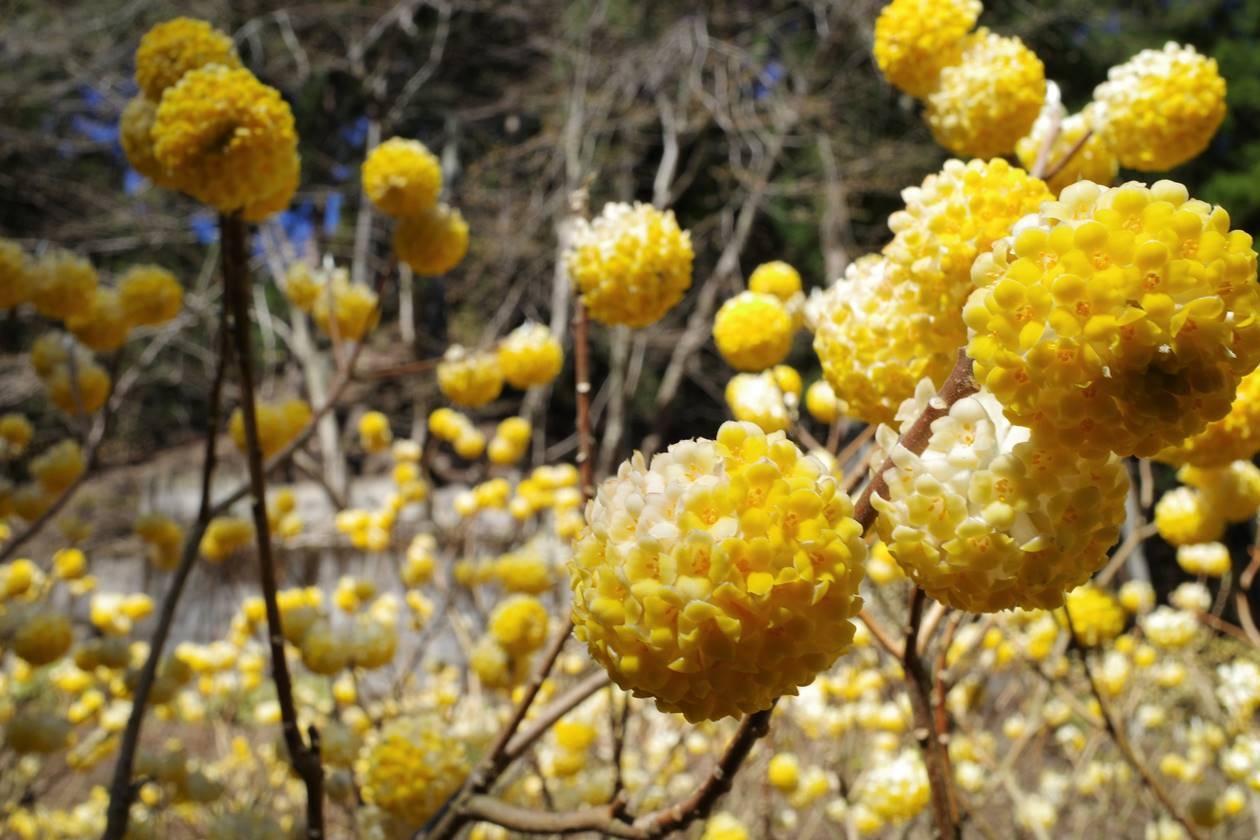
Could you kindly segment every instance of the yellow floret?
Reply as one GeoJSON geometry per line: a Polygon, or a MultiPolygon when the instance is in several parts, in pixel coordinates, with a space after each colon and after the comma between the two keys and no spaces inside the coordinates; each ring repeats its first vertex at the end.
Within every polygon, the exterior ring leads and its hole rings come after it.
{"type": "Polygon", "coordinates": [[[468,226],[460,211],[440,202],[429,209],[400,219],[393,234],[393,245],[396,255],[420,276],[440,276],[454,269],[464,258],[468,252],[469,234],[468,226]]]}
{"type": "Polygon", "coordinates": [[[286,190],[292,178],[297,142],[292,112],[278,91],[259,82],[248,70],[212,65],[188,72],[162,96],[151,131],[155,158],[180,190],[224,213],[237,212],[286,190]]]}
{"type": "Polygon", "coordinates": [[[522,389],[549,384],[555,379],[563,367],[564,357],[560,343],[546,326],[532,322],[526,322],[511,332],[498,346],[498,358],[506,382],[514,388],[522,389]]]}
{"type": "Polygon", "coordinates": [[[963,38],[974,26],[982,10],[980,0],[893,0],[884,7],[876,21],[874,37],[874,54],[877,65],[891,84],[909,94],[922,99],[936,89],[942,69],[959,61],[963,38]]]}
{"type": "MultiPolygon", "coordinates": [[[[1117,540],[1130,481],[1121,460],[1112,456],[1089,462],[1072,453],[1046,447],[1024,427],[1010,424],[993,394],[983,390],[954,404],[947,415],[935,421],[927,447],[920,456],[907,451],[889,427],[881,427],[877,438],[884,452],[893,453],[894,466],[884,473],[888,496],[873,496],[879,534],[904,570],[930,596],[954,608],[974,612],[990,612],[1017,607],[1046,609],[1061,606],[1065,592],[1085,582],[1106,561],[1107,551],[1117,540]]],[[[936,390],[926,379],[898,415],[903,431],[924,411],[936,390]]]]}
{"type": "Polygon", "coordinates": [[[647,204],[608,203],[592,223],[581,226],[566,257],[567,268],[593,318],[605,324],[644,327],[658,320],[680,300],[691,284],[693,252],[689,233],[679,227],[672,211],[662,212],[647,204]]]}
{"type": "Polygon", "coordinates": [[[575,632],[617,684],[639,696],[653,697],[662,711],[681,712],[690,720],[715,719],[766,709],[773,699],[811,681],[849,647],[854,634],[851,619],[862,606],[857,591],[867,553],[848,498],[817,460],[805,456],[780,433],[768,435],[749,423],[724,423],[715,440],[683,441],[656,455],[649,466],[640,454],[623,464],[587,507],[587,528],[577,542],[571,564],[575,632]],[[790,647],[774,641],[791,637],[790,647]]]}
{"type": "Polygon", "coordinates": [[[468,351],[459,345],[451,345],[437,367],[437,377],[439,388],[445,396],[457,405],[473,408],[482,406],[494,400],[500,395],[503,385],[503,372],[497,355],[491,352],[468,351]]]}
{"type": "Polygon", "coordinates": [[[129,269],[118,282],[119,301],[126,321],[132,326],[158,325],[168,322],[178,315],[182,307],[183,291],[177,279],[170,271],[155,265],[136,265],[129,269]]]}
{"type": "Polygon", "coordinates": [[[183,16],[155,25],[142,36],[135,57],[137,83],[146,97],[155,102],[160,100],[165,90],[174,85],[189,71],[211,64],[238,68],[239,62],[231,38],[205,21],[183,16]]]}
{"type": "Polygon", "coordinates": [[[370,152],[362,166],[362,181],[365,194],[383,213],[395,217],[415,216],[431,209],[436,203],[442,187],[442,175],[438,159],[419,141],[395,137],[383,142],[370,152]]]}
{"type": "Polygon", "coordinates": [[[1150,456],[1196,433],[1228,412],[1240,380],[1260,362],[1260,291],[1256,285],[1256,256],[1249,234],[1230,230],[1227,212],[1190,198],[1184,186],[1162,180],[1150,187],[1135,182],[1109,190],[1087,181],[1073,185],[989,253],[978,256],[972,271],[978,287],[964,309],[976,379],[994,392],[1012,421],[1028,425],[1048,442],[1093,458],[1106,452],[1150,456]]]}
{"type": "Polygon", "coordinates": [[[793,335],[792,319],[783,303],[773,295],[750,291],[745,291],[727,300],[715,315],[713,335],[718,349],[728,364],[740,371],[759,372],[780,363],[790,351],[793,335]]]}
{"type": "Polygon", "coordinates": [[[1143,171],[1165,171],[1192,159],[1205,149],[1226,115],[1226,83],[1219,73],[1216,61],[1200,54],[1192,47],[1169,42],[1162,50],[1143,50],[1124,64],[1111,68],[1107,79],[1094,92],[1103,138],[1123,166],[1143,171]]]}
{"type": "Polygon", "coordinates": [[[927,98],[925,117],[936,140],[955,155],[987,158],[1014,152],[1017,141],[1029,133],[1041,109],[1046,93],[1045,65],[1018,37],[1003,37],[982,28],[963,39],[959,61],[941,71],[938,86],[927,98]]]}

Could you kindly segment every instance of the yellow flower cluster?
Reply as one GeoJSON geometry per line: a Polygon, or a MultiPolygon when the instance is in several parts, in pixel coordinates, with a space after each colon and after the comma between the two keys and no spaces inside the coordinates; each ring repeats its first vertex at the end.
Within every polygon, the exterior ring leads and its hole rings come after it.
{"type": "Polygon", "coordinates": [[[371,453],[383,452],[390,447],[393,441],[393,437],[388,417],[380,411],[369,411],[360,416],[358,423],[358,429],[360,444],[365,451],[371,453]]]}
{"type": "Polygon", "coordinates": [[[118,281],[117,293],[124,321],[131,326],[147,326],[165,324],[179,314],[183,301],[183,290],[175,276],[166,269],[153,265],[137,265],[130,268],[118,281]]]}
{"type": "Polygon", "coordinates": [[[1086,181],[1072,186],[976,261],[972,271],[978,287],[964,309],[976,379],[995,394],[1013,421],[1030,426],[1044,441],[1092,458],[1106,453],[1151,455],[1196,433],[1228,412],[1240,379],[1260,362],[1260,291],[1256,286],[1256,256],[1249,234],[1230,230],[1227,212],[1190,198],[1182,185],[1162,180],[1150,187],[1136,183],[1108,189],[1086,181]]]}
{"type": "Polygon", "coordinates": [[[496,607],[489,619],[489,630],[495,641],[509,654],[520,656],[529,654],[540,648],[546,642],[548,626],[548,611],[535,597],[521,594],[507,598],[496,607]]]}
{"type": "Polygon", "coordinates": [[[954,355],[963,338],[963,329],[950,323],[950,316],[935,317],[921,306],[914,284],[902,266],[883,255],[867,255],[849,265],[844,279],[828,288],[819,304],[820,318],[815,328],[814,347],[824,373],[846,415],[870,423],[891,421],[899,404],[914,393],[915,383],[924,377],[941,382],[954,364],[954,355]]]}
{"type": "Polygon", "coordinates": [[[376,146],[368,155],[362,167],[362,182],[365,195],[384,213],[393,217],[416,216],[432,208],[436,203],[442,188],[442,175],[438,159],[419,141],[393,137],[376,146]]]}
{"type": "Polygon", "coordinates": [[[1089,105],[1081,112],[1065,117],[1057,84],[1048,83],[1046,101],[1029,134],[1018,141],[1014,150],[1022,166],[1030,170],[1034,167],[1045,146],[1049,133],[1058,121],[1058,131],[1046,154],[1046,161],[1051,164],[1067,159],[1067,163],[1046,182],[1050,190],[1056,197],[1065,187],[1082,180],[1089,180],[1104,186],[1110,185],[1117,175],[1119,164],[1115,154],[1107,144],[1097,126],[1097,106],[1089,105]]]}
{"type": "Polygon", "coordinates": [[[120,116],[119,129],[120,144],[131,166],[140,174],[160,187],[171,189],[176,188],[176,184],[155,157],[152,130],[157,111],[157,103],[141,93],[128,101],[120,116]]]}
{"type": "Polygon", "coordinates": [[[15,654],[30,665],[37,667],[49,664],[59,659],[68,652],[73,643],[73,631],[69,616],[59,612],[51,612],[41,609],[30,609],[21,613],[4,615],[4,622],[12,628],[4,634],[4,642],[15,654]]]}
{"type": "Polygon", "coordinates": [[[118,292],[112,288],[97,287],[90,298],[88,310],[82,314],[66,318],[65,327],[83,345],[97,352],[110,352],[116,350],[126,342],[131,327],[121,304],[118,292]]]}
{"type": "Polygon", "coordinates": [[[393,246],[398,258],[405,262],[417,274],[423,276],[439,276],[453,270],[467,255],[469,240],[468,226],[459,210],[440,203],[424,211],[400,219],[393,233],[393,246]]]}
{"type": "Polygon", "coordinates": [[[782,362],[790,350],[794,331],[792,319],[785,304],[775,295],[751,291],[745,291],[725,301],[714,318],[713,334],[717,348],[728,364],[740,371],[759,372],[782,362]]]}
{"type": "Polygon", "coordinates": [[[448,348],[437,368],[437,379],[440,391],[456,405],[473,408],[482,406],[496,399],[502,391],[504,378],[498,355],[488,351],[470,351],[457,344],[448,348]]]}
{"type": "Polygon", "coordinates": [[[220,563],[234,553],[251,544],[254,539],[253,523],[249,520],[230,516],[220,516],[212,519],[207,526],[199,544],[199,554],[210,563],[220,563]]]}
{"type": "Polygon", "coordinates": [[[795,390],[791,389],[792,382],[791,375],[780,375],[779,371],[786,370],[795,374],[794,369],[780,364],[771,370],[755,374],[743,373],[737,374],[729,380],[724,394],[729,409],[736,420],[753,423],[766,432],[784,431],[788,429],[796,415],[796,408],[800,393],[799,387],[795,390]]]}
{"type": "Polygon", "coordinates": [[[24,251],[15,241],[0,237],[0,310],[12,308],[26,302],[31,293],[33,265],[24,251]]]}
{"type": "Polygon", "coordinates": [[[21,413],[11,412],[0,416],[0,460],[6,460],[19,457],[24,453],[34,434],[34,428],[30,421],[21,413]]]}
{"type": "Polygon", "coordinates": [[[521,390],[549,384],[559,375],[564,363],[563,349],[548,327],[528,320],[507,335],[497,346],[499,364],[506,382],[513,387],[521,390]]]}
{"type": "Polygon", "coordinates": [[[799,329],[803,324],[805,299],[801,276],[794,267],[783,261],[773,261],[757,266],[748,279],[748,289],[752,292],[771,295],[779,299],[783,303],[792,319],[793,329],[799,329]]]}
{"type": "Polygon", "coordinates": [[[936,141],[956,155],[985,158],[1012,153],[1019,139],[1028,134],[1041,110],[1046,93],[1045,65],[1018,37],[1004,37],[982,28],[962,40],[959,62],[940,71],[938,87],[927,96],[925,117],[936,141]]]}
{"type": "Polygon", "coordinates": [[[146,545],[148,558],[158,569],[173,570],[179,561],[184,537],[183,529],[170,517],[157,513],[150,513],[139,516],[132,527],[134,531],[146,545]]]}
{"type": "Polygon", "coordinates": [[[840,416],[840,404],[830,383],[823,379],[819,379],[812,383],[805,393],[805,403],[808,413],[818,422],[828,424],[835,422],[840,416]]]}
{"type": "Polygon", "coordinates": [[[494,575],[506,591],[534,595],[542,594],[551,588],[553,580],[550,564],[535,543],[531,542],[519,550],[501,555],[494,563],[494,575]]]}
{"type": "Polygon", "coordinates": [[[1123,166],[1143,171],[1165,171],[1188,161],[1204,150],[1224,119],[1226,111],[1226,83],[1219,74],[1216,61],[1200,54],[1192,47],[1169,42],[1160,50],[1143,50],[1124,64],[1111,68],[1107,81],[1098,86],[1094,93],[1103,138],[1123,166]]]}
{"type": "Polygon", "coordinates": [[[339,341],[360,341],[379,322],[378,294],[365,284],[350,282],[347,271],[339,268],[320,272],[317,278],[308,271],[294,268],[286,275],[285,294],[300,310],[309,311],[320,330],[339,341]]]}
{"type": "Polygon", "coordinates": [[[1123,632],[1126,622],[1126,613],[1118,600],[1109,592],[1091,583],[1086,583],[1068,592],[1064,599],[1064,604],[1077,640],[1081,645],[1088,647],[1099,647],[1112,641],[1123,632]]]}
{"type": "Polygon", "coordinates": [[[1156,504],[1154,511],[1154,522],[1161,537],[1171,544],[1178,546],[1209,542],[1218,539],[1224,531],[1224,518],[1208,504],[1202,493],[1191,487],[1178,487],[1165,493],[1156,504]]]}
{"type": "Polygon", "coordinates": [[[900,823],[914,818],[925,808],[930,797],[930,790],[926,769],[918,752],[906,750],[893,757],[879,761],[866,774],[857,793],[861,803],[872,811],[880,820],[900,823]]]}
{"type": "Polygon", "coordinates": [[[230,37],[213,27],[206,21],[184,17],[178,17],[154,26],[143,35],[135,55],[135,77],[144,97],[153,102],[160,101],[165,91],[176,84],[187,72],[212,64],[232,68],[240,67],[240,63],[230,37]]]}
{"type": "MultiPolygon", "coordinates": [[[[312,415],[310,405],[300,399],[295,398],[276,402],[258,401],[255,406],[258,439],[263,458],[269,458],[282,450],[298,436],[310,422],[312,415]]],[[[243,410],[238,406],[229,417],[229,432],[239,452],[246,453],[247,441],[243,410]]]]}
{"type": "Polygon", "coordinates": [[[297,138],[291,109],[276,90],[261,83],[250,71],[217,63],[187,71],[161,95],[150,132],[153,142],[153,158],[180,190],[223,213],[254,210],[254,205],[286,205],[296,187],[297,138]]]}
{"type": "Polygon", "coordinates": [[[1247,460],[1240,460],[1221,468],[1182,467],[1177,474],[1179,480],[1202,493],[1208,507],[1227,522],[1243,522],[1252,518],[1260,505],[1260,468],[1247,460]]]}
{"type": "Polygon", "coordinates": [[[780,433],[768,435],[750,423],[723,423],[715,440],[683,441],[656,455],[648,466],[640,453],[621,465],[616,476],[605,482],[587,509],[587,529],[578,541],[570,564],[576,634],[617,684],[639,696],[653,697],[661,711],[681,712],[691,721],[716,719],[766,709],[775,698],[810,682],[851,644],[866,551],[850,500],[816,460],[805,456],[780,433]]]}
{"type": "Polygon", "coordinates": [[[422,718],[400,718],[388,724],[366,749],[362,774],[364,781],[362,793],[367,801],[403,822],[407,829],[417,829],[430,819],[451,794],[460,787],[472,766],[463,743],[449,734],[449,726],[441,720],[422,718]]]}
{"type": "Polygon", "coordinates": [[[1213,541],[1205,543],[1178,546],[1176,557],[1177,562],[1182,570],[1191,575],[1216,578],[1220,578],[1230,571],[1231,561],[1227,547],[1221,543],[1213,541]]]}
{"type": "Polygon", "coordinates": [[[97,271],[87,259],[61,249],[52,249],[40,257],[31,273],[30,300],[39,314],[52,320],[64,321],[90,315],[99,280],[97,271]]]}
{"type": "Polygon", "coordinates": [[[532,426],[526,418],[513,416],[505,419],[499,423],[487,451],[488,458],[493,464],[506,465],[516,463],[523,458],[532,435],[532,426]]]}
{"type": "MultiPolygon", "coordinates": [[[[904,570],[928,595],[949,606],[972,612],[990,612],[1016,607],[1060,607],[1065,592],[1085,582],[1103,563],[1123,521],[1129,475],[1115,456],[1091,461],[1070,452],[1045,447],[1023,427],[1011,424],[992,394],[983,390],[952,405],[948,415],[935,421],[926,450],[918,457],[901,445],[891,427],[881,427],[876,438],[895,463],[883,476],[888,486],[887,498],[874,496],[879,534],[904,570]]],[[[898,413],[904,429],[923,412],[936,390],[926,379],[898,413]]]]}
{"type": "Polygon", "coordinates": [[[914,97],[923,98],[937,88],[942,69],[958,62],[961,54],[961,42],[974,26],[982,10],[980,0],[893,0],[882,9],[876,21],[874,36],[874,57],[880,70],[892,85],[914,97]]]}
{"type": "Polygon", "coordinates": [[[1201,432],[1175,445],[1161,450],[1155,458],[1176,465],[1184,464],[1208,468],[1225,466],[1234,461],[1252,459],[1260,450],[1260,370],[1255,370],[1243,377],[1239,384],[1229,412],[1222,418],[1209,423],[1201,432]]]}
{"type": "Polygon", "coordinates": [[[690,234],[679,227],[672,211],[661,211],[647,204],[608,203],[592,223],[582,223],[566,258],[568,270],[593,318],[605,324],[644,327],[657,321],[676,304],[691,285],[693,253],[690,234]]]}
{"type": "Polygon", "coordinates": [[[451,443],[459,456],[467,460],[479,458],[485,450],[487,441],[485,436],[466,415],[452,409],[444,407],[433,410],[428,420],[429,431],[438,439],[451,443]]]}
{"type": "Polygon", "coordinates": [[[50,494],[59,494],[81,477],[87,468],[85,456],[77,440],[65,439],[50,447],[30,462],[29,469],[32,476],[43,490],[50,494]]]}

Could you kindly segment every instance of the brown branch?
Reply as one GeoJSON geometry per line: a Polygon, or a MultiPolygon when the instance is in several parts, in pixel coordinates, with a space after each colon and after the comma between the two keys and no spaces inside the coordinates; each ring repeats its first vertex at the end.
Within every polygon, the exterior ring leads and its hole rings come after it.
{"type": "Polygon", "coordinates": [[[506,747],[505,754],[509,762],[515,761],[522,755],[559,720],[568,713],[609,683],[609,676],[602,669],[574,685],[556,698],[539,712],[525,725],[521,726],[506,747]]]}
{"type": "Polygon", "coordinates": [[[938,727],[932,707],[932,680],[918,650],[918,639],[926,597],[924,591],[915,586],[912,595],[909,624],[904,644],[902,661],[915,724],[914,735],[923,757],[930,785],[932,813],[938,836],[942,840],[962,838],[958,822],[956,796],[954,792],[947,748],[948,734],[938,727]]]}
{"type": "MultiPolygon", "coordinates": [[[[972,360],[960,348],[955,367],[924,411],[911,425],[902,436],[899,444],[915,454],[922,454],[930,439],[932,422],[948,413],[949,408],[957,401],[975,393],[978,389],[974,380],[972,360]]],[[[894,465],[890,454],[879,467],[855,504],[854,517],[867,531],[874,521],[876,513],[871,504],[872,493],[885,496],[888,490],[883,474],[894,465]]]]}
{"type": "Polygon", "coordinates": [[[184,541],[179,562],[162,601],[157,622],[150,640],[148,655],[141,669],[132,698],[132,705],[122,738],[110,785],[106,827],[102,840],[120,840],[126,835],[132,802],[136,789],[132,783],[132,769],[146,710],[160,660],[174,620],[178,603],[197,558],[200,539],[211,517],[210,508],[212,485],[217,456],[216,445],[223,383],[230,353],[227,333],[226,312],[224,308],[219,325],[218,353],[209,396],[202,467],[199,509],[195,525],[184,541]]]}
{"type": "Polygon", "coordinates": [[[272,670],[281,716],[283,736],[292,766],[306,787],[306,837],[317,840],[324,836],[323,807],[323,771],[320,760],[318,735],[312,725],[309,745],[300,731],[285,651],[281,620],[277,602],[277,579],[266,508],[266,478],[257,425],[249,312],[250,306],[245,223],[238,214],[220,216],[220,222],[226,300],[232,327],[231,331],[241,386],[241,407],[246,440],[247,458],[261,585],[267,621],[272,670]]]}
{"type": "Polygon", "coordinates": [[[1202,840],[1203,836],[1179,810],[1169,794],[1161,786],[1150,769],[1140,760],[1126,736],[1117,725],[1107,701],[1098,687],[1085,649],[1079,644],[1069,610],[1062,611],[1069,630],[1069,650],[1077,655],[1084,669],[1091,693],[1101,712],[1105,730],[1124,758],[1138,774],[1146,787],[1173,819],[1178,822],[1192,840],[1202,840]]]}
{"type": "Polygon", "coordinates": [[[1066,168],[1091,138],[1093,134],[1093,130],[1089,129],[1065,153],[1062,157],[1052,165],[1048,167],[1043,179],[1047,181],[1051,180],[1066,168]]]}
{"type": "Polygon", "coordinates": [[[904,653],[901,645],[893,639],[888,632],[868,610],[864,609],[857,616],[867,627],[874,639],[891,655],[899,660],[903,658],[904,653]]]}
{"type": "Polygon", "coordinates": [[[577,429],[579,448],[576,460],[580,475],[580,482],[583,499],[588,501],[595,494],[592,459],[593,439],[590,416],[590,390],[588,329],[589,323],[587,309],[580,295],[574,305],[573,327],[574,331],[575,385],[577,401],[577,429]]]}

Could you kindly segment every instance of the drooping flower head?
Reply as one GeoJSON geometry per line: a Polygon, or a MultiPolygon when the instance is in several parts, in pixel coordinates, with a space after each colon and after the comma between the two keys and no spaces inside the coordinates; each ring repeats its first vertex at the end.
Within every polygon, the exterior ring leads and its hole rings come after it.
{"type": "MultiPolygon", "coordinates": [[[[903,446],[891,428],[882,426],[876,437],[882,449],[892,455],[893,467],[886,471],[887,497],[873,496],[879,534],[904,571],[930,596],[947,605],[971,612],[990,612],[1016,607],[1048,609],[1061,606],[1065,592],[1083,583],[1104,563],[1122,522],[1129,477],[1118,457],[1085,460],[1071,452],[1045,447],[1023,427],[1011,424],[994,395],[983,390],[952,405],[948,415],[935,420],[926,450],[917,456],[903,446]]],[[[919,416],[936,391],[926,379],[898,413],[904,428],[919,416]]]]}
{"type": "Polygon", "coordinates": [[[892,85],[913,96],[923,98],[936,89],[942,69],[958,62],[962,52],[961,45],[966,34],[972,30],[982,10],[982,4],[977,0],[893,0],[882,9],[876,21],[874,36],[874,56],[878,67],[892,85]]]}
{"type": "Polygon", "coordinates": [[[1260,292],[1256,284],[1256,256],[1249,234],[1230,230],[1227,212],[1190,198],[1182,185],[1162,180],[1150,187],[1134,182],[1110,189],[1085,181],[1072,186],[975,261],[973,275],[978,287],[964,309],[976,379],[994,393],[1010,418],[1056,444],[1091,458],[1110,452],[1149,456],[1196,433],[1228,412],[1240,381],[1260,360],[1260,292]]]}
{"type": "Polygon", "coordinates": [[[784,377],[776,375],[777,371],[788,366],[779,366],[773,369],[755,374],[745,373],[737,374],[728,381],[724,394],[729,409],[736,420],[753,423],[767,433],[786,430],[790,427],[796,413],[796,405],[799,392],[794,393],[781,381],[784,377]]]}
{"type": "Polygon", "coordinates": [[[456,405],[475,408],[486,404],[497,398],[502,391],[504,377],[497,354],[485,351],[469,351],[459,345],[452,345],[447,351],[437,368],[437,380],[441,392],[456,405]]]}
{"type": "Polygon", "coordinates": [[[141,94],[132,98],[123,109],[119,123],[119,141],[130,164],[141,175],[160,186],[172,189],[174,185],[154,156],[154,145],[151,131],[157,110],[157,103],[141,94]]]}
{"type": "Polygon", "coordinates": [[[855,631],[850,620],[862,606],[858,591],[866,550],[848,498],[818,460],[803,455],[782,433],[768,435],[751,424],[730,422],[722,425],[715,440],[684,441],[655,456],[649,465],[638,453],[601,486],[586,512],[588,528],[578,541],[571,564],[575,633],[619,686],[655,700],[660,710],[680,712],[693,721],[734,716],[767,708],[775,698],[810,682],[848,647],[855,631]]]}
{"type": "Polygon", "coordinates": [[[1107,81],[1099,85],[1094,93],[1103,138],[1124,167],[1144,171],[1165,171],[1192,159],[1205,149],[1226,116],[1226,83],[1219,73],[1215,60],[1201,55],[1192,47],[1169,42],[1161,50],[1145,49],[1123,64],[1110,69],[1107,81]]]}
{"type": "Polygon", "coordinates": [[[452,270],[463,260],[468,250],[468,226],[459,210],[451,208],[444,204],[438,204],[426,210],[401,218],[394,231],[393,246],[398,258],[407,263],[416,274],[423,276],[439,276],[452,270]]]}
{"type": "Polygon", "coordinates": [[[297,137],[290,107],[275,89],[263,84],[247,70],[215,64],[189,71],[162,96],[151,129],[154,158],[180,190],[223,213],[232,213],[271,199],[288,188],[292,181],[297,153],[297,137]]]}
{"type": "Polygon", "coordinates": [[[961,56],[957,62],[941,71],[938,86],[927,98],[925,117],[936,141],[956,155],[987,158],[1014,152],[1017,141],[1028,133],[1042,108],[1046,93],[1045,65],[1018,37],[1004,37],[982,28],[963,39],[961,56]]]}
{"type": "Polygon", "coordinates": [[[1175,445],[1163,449],[1154,457],[1158,460],[1177,465],[1191,465],[1204,468],[1221,467],[1238,460],[1249,460],[1260,452],[1260,370],[1255,370],[1241,379],[1229,412],[1221,419],[1211,422],[1199,433],[1175,445]]]}
{"type": "Polygon", "coordinates": [[[362,771],[364,799],[401,822],[405,828],[414,830],[424,825],[463,783],[472,766],[464,743],[449,733],[450,726],[435,718],[398,718],[384,727],[374,741],[365,748],[362,771]]]}
{"type": "Polygon", "coordinates": [[[368,197],[382,212],[394,217],[414,216],[429,210],[435,205],[442,188],[442,175],[438,159],[419,141],[394,137],[378,145],[369,153],[362,167],[363,188],[368,197]]]}
{"type": "Polygon", "coordinates": [[[644,327],[658,320],[680,300],[691,284],[693,252],[689,233],[679,227],[672,211],[661,211],[647,204],[608,203],[594,221],[580,226],[567,257],[568,270],[593,318],[605,324],[644,327]]]}
{"type": "Polygon", "coordinates": [[[498,357],[504,378],[513,388],[524,389],[549,384],[558,376],[563,366],[564,356],[560,343],[546,326],[533,322],[526,322],[512,331],[498,344],[498,357]]]}

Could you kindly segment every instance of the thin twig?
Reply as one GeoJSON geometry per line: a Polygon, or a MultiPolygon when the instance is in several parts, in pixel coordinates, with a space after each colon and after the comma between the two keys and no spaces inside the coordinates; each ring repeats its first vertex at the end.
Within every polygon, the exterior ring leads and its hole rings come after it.
{"type": "Polygon", "coordinates": [[[939,729],[932,708],[932,680],[918,651],[918,639],[926,597],[922,589],[915,587],[912,594],[909,624],[904,644],[902,661],[915,724],[915,737],[923,757],[930,785],[932,813],[938,836],[942,840],[961,837],[957,814],[956,795],[954,791],[946,746],[947,733],[939,729]]]}

